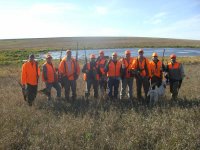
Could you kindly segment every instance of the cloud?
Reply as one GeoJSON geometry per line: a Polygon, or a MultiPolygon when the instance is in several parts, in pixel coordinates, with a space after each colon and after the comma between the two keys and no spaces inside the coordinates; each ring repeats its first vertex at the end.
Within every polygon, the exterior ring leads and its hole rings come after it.
{"type": "Polygon", "coordinates": [[[21,6],[19,10],[18,6],[17,6],[12,9],[0,9],[0,19],[2,23],[0,25],[0,39],[9,38],[24,38],[31,37],[29,38],[36,37],[46,37],[65,36],[69,36],[78,35],[79,31],[79,27],[74,23],[68,22],[69,18],[74,11],[79,11],[79,6],[71,3],[37,3],[31,5],[25,6],[21,6]]]}
{"type": "Polygon", "coordinates": [[[200,40],[200,28],[199,30],[200,24],[200,14],[192,17],[181,20],[175,21],[177,22],[172,22],[171,24],[167,24],[169,25],[162,27],[164,26],[154,28],[147,31],[146,30],[145,36],[165,37],[172,38],[190,39],[196,39],[200,40]]]}
{"type": "Polygon", "coordinates": [[[95,12],[100,15],[106,15],[108,13],[108,9],[105,7],[99,6],[95,8],[95,12]]]}
{"type": "Polygon", "coordinates": [[[155,15],[145,22],[146,23],[150,23],[156,25],[162,23],[165,18],[167,14],[167,12],[160,12],[156,14],[155,15]]]}
{"type": "Polygon", "coordinates": [[[165,12],[161,12],[157,14],[155,14],[153,18],[161,18],[167,15],[167,13],[165,12]]]}
{"type": "Polygon", "coordinates": [[[53,14],[57,13],[56,14],[65,12],[74,11],[78,9],[78,6],[74,4],[70,3],[40,3],[32,5],[30,9],[29,8],[29,12],[33,13],[34,15],[34,13],[41,14],[53,14]]]}

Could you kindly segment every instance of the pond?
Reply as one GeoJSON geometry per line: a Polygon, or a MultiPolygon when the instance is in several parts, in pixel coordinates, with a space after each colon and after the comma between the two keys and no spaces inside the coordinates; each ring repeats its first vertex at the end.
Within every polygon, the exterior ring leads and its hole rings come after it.
{"type": "MultiPolygon", "coordinates": [[[[165,56],[171,56],[169,55],[173,53],[176,54],[179,58],[179,56],[183,57],[192,56],[200,56],[200,48],[148,48],[143,48],[144,52],[144,56],[151,56],[153,52],[157,52],[160,57],[162,57],[163,54],[163,50],[165,49],[165,56]]],[[[138,55],[138,52],[137,52],[139,48],[119,48],[115,49],[94,49],[86,50],[86,54],[88,58],[90,54],[94,54],[97,56],[98,56],[99,50],[104,50],[105,56],[111,56],[113,52],[117,52],[118,56],[124,56],[124,52],[127,50],[129,50],[131,51],[131,55],[134,57],[138,55]]],[[[61,53],[61,51],[51,51],[50,54],[52,55],[53,59],[60,59],[61,53]]],[[[79,50],[78,53],[78,57],[79,59],[83,59],[85,58],[85,54],[84,50],[79,50]]],[[[43,59],[45,58],[45,54],[43,53],[42,52],[39,56],[39,59],[43,59]]],[[[76,54],[76,50],[72,50],[72,55],[74,58],[76,54]]],[[[66,54],[66,51],[62,51],[62,56],[63,58],[66,54]]]]}

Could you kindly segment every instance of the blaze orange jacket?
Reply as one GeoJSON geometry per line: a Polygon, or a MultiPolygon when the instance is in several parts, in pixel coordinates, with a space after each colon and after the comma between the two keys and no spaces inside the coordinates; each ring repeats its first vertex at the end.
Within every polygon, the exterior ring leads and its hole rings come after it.
{"type": "Polygon", "coordinates": [[[154,61],[150,61],[149,64],[150,66],[151,76],[155,76],[161,78],[162,78],[162,62],[160,61],[159,60],[156,64],[154,61]]]}
{"type": "Polygon", "coordinates": [[[138,70],[140,72],[140,76],[144,77],[145,76],[151,77],[151,74],[150,67],[148,59],[144,57],[141,63],[139,60],[139,56],[138,58],[134,60],[131,66],[131,69],[136,70],[138,70]]]}
{"type": "Polygon", "coordinates": [[[108,63],[108,66],[106,68],[107,72],[107,76],[110,77],[120,77],[121,73],[121,62],[118,60],[115,64],[111,59],[108,63]]]}
{"type": "MultiPolygon", "coordinates": [[[[95,80],[99,80],[99,75],[98,71],[99,73],[98,68],[98,64],[96,64],[96,67],[91,68],[90,65],[91,67],[90,63],[87,63],[85,67],[87,67],[83,69],[86,69],[82,71],[85,72],[85,70],[88,70],[90,72],[92,70],[94,70],[96,72],[96,76],[95,78],[94,76],[95,80]]],[[[83,79],[86,81],[88,77],[87,78],[87,73],[84,73],[83,75],[83,79]]]]}
{"type": "Polygon", "coordinates": [[[36,85],[38,84],[38,80],[40,75],[40,70],[37,64],[38,63],[34,61],[32,64],[30,61],[28,61],[26,62],[22,65],[22,69],[21,82],[22,85],[28,84],[32,85],[36,85]],[[37,70],[36,68],[37,65],[37,70]]]}
{"type": "Polygon", "coordinates": [[[133,63],[134,58],[131,57],[129,61],[125,58],[123,58],[121,59],[121,63],[125,65],[125,78],[130,78],[130,72],[129,72],[131,68],[131,64],[133,63]]]}
{"type": "Polygon", "coordinates": [[[47,62],[43,64],[42,78],[44,82],[52,83],[57,81],[58,79],[55,68],[54,68],[53,64],[48,64],[47,62]]]}
{"type": "Polygon", "coordinates": [[[77,61],[73,58],[72,58],[68,61],[67,62],[66,57],[64,57],[60,63],[59,66],[59,73],[63,76],[67,76],[68,80],[72,80],[76,79],[74,77],[75,73],[78,75],[80,75],[80,67],[78,62],[75,62],[77,61]],[[69,67],[70,65],[70,69],[69,67]]]}
{"type": "Polygon", "coordinates": [[[101,75],[106,75],[105,71],[104,71],[107,60],[104,58],[103,58],[99,60],[98,59],[97,63],[100,70],[101,75]]]}

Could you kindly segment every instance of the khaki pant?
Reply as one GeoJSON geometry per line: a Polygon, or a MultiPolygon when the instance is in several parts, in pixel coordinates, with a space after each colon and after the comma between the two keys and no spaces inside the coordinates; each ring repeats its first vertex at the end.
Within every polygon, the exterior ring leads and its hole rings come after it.
{"type": "Polygon", "coordinates": [[[178,81],[170,80],[170,92],[172,96],[171,98],[173,99],[177,99],[178,93],[181,83],[181,81],[178,81]]]}
{"type": "Polygon", "coordinates": [[[129,98],[133,98],[133,78],[125,78],[123,79],[122,80],[121,90],[120,97],[122,99],[125,97],[126,93],[126,88],[128,85],[128,96],[129,98]]]}

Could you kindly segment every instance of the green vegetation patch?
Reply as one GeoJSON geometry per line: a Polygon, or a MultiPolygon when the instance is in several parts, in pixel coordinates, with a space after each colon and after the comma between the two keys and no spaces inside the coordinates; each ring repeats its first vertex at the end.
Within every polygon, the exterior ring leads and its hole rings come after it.
{"type": "Polygon", "coordinates": [[[26,60],[28,58],[29,54],[38,54],[42,52],[44,53],[50,51],[48,50],[8,50],[10,51],[5,50],[3,51],[1,51],[0,56],[0,65],[18,64],[24,63],[23,62],[23,60],[26,60]]]}

